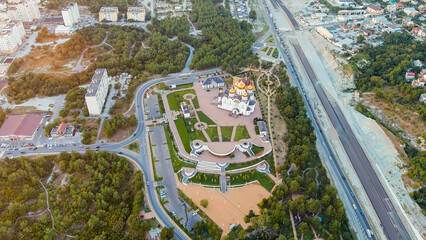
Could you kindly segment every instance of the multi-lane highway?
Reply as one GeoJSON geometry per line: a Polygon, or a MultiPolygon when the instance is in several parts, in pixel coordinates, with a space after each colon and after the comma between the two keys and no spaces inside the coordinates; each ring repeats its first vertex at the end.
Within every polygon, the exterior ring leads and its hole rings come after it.
{"type": "Polygon", "coordinates": [[[83,152],[89,149],[97,151],[103,150],[117,153],[130,159],[142,169],[145,178],[147,195],[152,209],[160,221],[167,227],[174,227],[175,238],[181,240],[188,239],[188,236],[169,217],[163,208],[156,194],[156,190],[154,184],[154,177],[152,173],[151,161],[146,138],[147,136],[143,107],[143,97],[145,92],[154,85],[159,83],[171,81],[195,82],[197,76],[213,73],[222,70],[219,68],[183,74],[175,74],[168,77],[160,78],[148,81],[141,85],[138,90],[134,100],[137,107],[137,111],[136,116],[139,123],[135,133],[129,138],[121,142],[117,143],[96,144],[88,146],[84,146],[77,143],[51,148],[41,147],[34,150],[12,150],[6,151],[4,157],[17,157],[25,155],[57,154],[63,151],[71,152],[72,151],[83,152]],[[140,155],[122,148],[137,140],[141,142],[140,155]]]}
{"type": "MultiPolygon", "coordinates": [[[[313,70],[302,49],[296,41],[293,46],[312,84],[319,99],[338,134],[341,142],[369,198],[380,221],[386,236],[390,239],[410,239],[408,233],[395,210],[387,194],[370,163],[368,158],[355,136],[340,109],[336,103],[330,101],[319,83],[313,70]]],[[[346,180],[331,150],[321,129],[317,133],[325,151],[329,153],[330,159],[334,163],[333,166],[341,179],[334,179],[337,183],[341,182],[346,195],[351,194],[347,196],[359,209],[359,204],[346,180]]],[[[292,79],[299,87],[300,92],[305,95],[298,76],[293,66],[290,56],[286,54],[288,51],[283,49],[284,46],[278,36],[277,29],[274,28],[273,21],[269,19],[281,53],[289,69],[290,75],[293,73],[292,79]]],[[[283,9],[295,30],[299,29],[299,26],[290,12],[279,0],[272,0],[283,9]]],[[[356,211],[358,221],[363,227],[365,231],[369,231],[369,226],[364,215],[356,211]]],[[[308,110],[308,114],[315,114],[312,110],[310,105],[307,105],[308,110]]],[[[304,95],[305,104],[308,102],[304,95]]],[[[314,122],[317,120],[311,118],[314,122]]]]}

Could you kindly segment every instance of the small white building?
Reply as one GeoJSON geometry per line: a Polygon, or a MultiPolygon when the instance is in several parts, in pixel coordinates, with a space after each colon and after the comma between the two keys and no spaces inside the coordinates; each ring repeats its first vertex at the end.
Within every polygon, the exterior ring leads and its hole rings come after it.
{"type": "Polygon", "coordinates": [[[191,115],[190,112],[188,104],[185,102],[181,102],[181,108],[184,118],[190,118],[191,115]]]}
{"type": "Polygon", "coordinates": [[[201,86],[202,84],[203,89],[210,89],[224,87],[225,84],[224,81],[221,76],[215,76],[211,77],[208,77],[206,80],[202,81],[201,86]]]}
{"type": "Polygon", "coordinates": [[[426,103],[426,93],[424,93],[420,95],[419,101],[425,103],[426,103]]]}
{"type": "Polygon", "coordinates": [[[72,31],[70,26],[58,25],[57,26],[55,29],[55,34],[58,35],[67,35],[71,34],[72,31]]]}
{"type": "Polygon", "coordinates": [[[61,11],[64,23],[65,26],[70,27],[75,24],[78,23],[80,16],[80,15],[77,3],[70,3],[61,11]]]}
{"type": "Polygon", "coordinates": [[[87,90],[85,97],[87,107],[90,115],[95,116],[102,114],[102,109],[105,103],[107,95],[109,83],[109,78],[106,69],[102,68],[103,69],[96,69],[94,74],[92,77],[91,83],[87,90]]]}

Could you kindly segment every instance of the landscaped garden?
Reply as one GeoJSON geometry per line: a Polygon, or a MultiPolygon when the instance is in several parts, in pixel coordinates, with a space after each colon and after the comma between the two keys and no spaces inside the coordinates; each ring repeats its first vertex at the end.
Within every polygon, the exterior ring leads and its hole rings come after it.
{"type": "Polygon", "coordinates": [[[217,127],[209,127],[205,130],[207,134],[212,142],[219,142],[219,139],[217,127]]]}
{"type": "Polygon", "coordinates": [[[235,134],[234,141],[238,141],[244,139],[249,139],[250,137],[249,133],[248,132],[246,127],[242,125],[238,125],[240,126],[237,126],[236,132],[235,134]]]}
{"type": "Polygon", "coordinates": [[[239,185],[251,182],[257,180],[266,190],[271,191],[275,184],[275,183],[266,173],[260,172],[256,170],[251,170],[246,172],[240,173],[231,174],[229,175],[230,177],[231,185],[239,185]]]}
{"type": "Polygon", "coordinates": [[[190,142],[197,139],[207,142],[207,141],[202,131],[198,130],[195,129],[194,125],[196,122],[196,118],[192,118],[184,119],[180,114],[175,121],[176,126],[179,133],[179,135],[184,146],[186,151],[189,153],[191,152],[190,142]]]}
{"type": "Polygon", "coordinates": [[[256,155],[264,150],[264,147],[260,147],[253,144],[252,146],[252,150],[255,155],[256,155]]]}
{"type": "Polygon", "coordinates": [[[164,126],[164,129],[168,146],[170,154],[170,159],[172,162],[173,168],[175,173],[177,172],[183,167],[195,168],[195,164],[190,164],[192,163],[185,162],[178,158],[178,157],[176,154],[177,149],[176,148],[174,145],[174,143],[170,132],[167,126],[164,126]]]}
{"type": "Polygon", "coordinates": [[[201,173],[197,172],[194,177],[191,178],[187,181],[194,183],[196,183],[204,185],[219,186],[220,180],[220,176],[221,175],[217,174],[201,173]]]}
{"type": "MultiPolygon", "coordinates": [[[[186,100],[184,100],[183,96],[186,94],[191,94],[196,95],[194,90],[192,89],[187,89],[189,90],[184,90],[176,92],[171,93],[167,95],[167,99],[169,104],[170,110],[179,111],[180,109],[180,103],[186,100]]],[[[199,108],[199,105],[197,97],[196,97],[192,100],[195,108],[199,108]]],[[[186,101],[188,103],[189,105],[189,101],[186,101]]]]}
{"type": "Polygon", "coordinates": [[[232,133],[234,127],[232,126],[221,126],[222,142],[227,142],[231,141],[232,133]]]}
{"type": "Polygon", "coordinates": [[[197,114],[201,122],[203,122],[207,124],[208,125],[215,125],[217,124],[201,111],[197,111],[197,114]]]}

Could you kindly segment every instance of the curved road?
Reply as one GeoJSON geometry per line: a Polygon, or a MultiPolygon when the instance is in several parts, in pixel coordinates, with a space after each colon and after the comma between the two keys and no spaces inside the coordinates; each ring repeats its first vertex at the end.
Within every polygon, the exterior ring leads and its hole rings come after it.
{"type": "Polygon", "coordinates": [[[74,151],[83,152],[89,149],[96,150],[103,150],[113,152],[131,159],[135,163],[142,169],[146,184],[146,189],[151,207],[160,221],[167,227],[174,227],[175,234],[175,238],[183,240],[188,238],[186,234],[180,229],[178,225],[173,222],[163,208],[156,194],[156,190],[154,186],[154,178],[152,171],[150,156],[146,139],[147,135],[143,109],[143,96],[147,89],[158,83],[173,81],[181,81],[184,83],[195,82],[197,76],[216,72],[221,70],[221,68],[215,68],[191,73],[191,74],[188,78],[188,74],[174,74],[170,76],[151,80],[144,83],[138,89],[134,100],[137,107],[136,114],[139,123],[135,132],[131,137],[118,143],[109,143],[89,145],[81,145],[80,143],[70,144],[61,147],[57,147],[50,149],[43,147],[38,148],[35,150],[12,150],[6,151],[4,157],[17,157],[25,155],[53,154],[57,154],[64,151],[69,152],[74,151]],[[139,140],[141,144],[140,149],[140,155],[131,151],[122,148],[137,140],[139,140]]]}

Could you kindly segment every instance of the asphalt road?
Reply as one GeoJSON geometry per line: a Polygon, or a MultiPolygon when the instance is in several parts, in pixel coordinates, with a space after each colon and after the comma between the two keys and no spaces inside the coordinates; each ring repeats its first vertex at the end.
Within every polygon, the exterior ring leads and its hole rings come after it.
{"type": "MultiPolygon", "coordinates": [[[[316,122],[314,109],[309,105],[309,101],[304,90],[296,70],[295,69],[287,49],[284,45],[284,43],[280,37],[277,29],[269,14],[270,13],[266,3],[264,0],[263,5],[265,11],[269,22],[280,53],[287,67],[287,72],[293,84],[297,86],[307,109],[308,117],[312,120],[315,132],[322,147],[320,152],[324,152],[326,156],[326,160],[329,160],[326,165],[334,184],[338,190],[339,195],[345,206],[349,220],[359,239],[369,239],[367,231],[371,229],[367,220],[363,213],[362,209],[351,188],[342,170],[341,169],[337,158],[334,154],[332,149],[329,145],[323,132],[320,125],[314,123],[316,122]],[[356,211],[352,206],[356,206],[356,211]]],[[[372,240],[376,238],[371,235],[372,240]]],[[[290,18],[294,19],[291,14],[290,18]]]]}
{"type": "Polygon", "coordinates": [[[389,239],[410,239],[408,233],[396,212],[387,194],[370,163],[364,151],[355,136],[337,104],[333,102],[330,102],[319,82],[311,66],[302,49],[298,43],[293,43],[293,46],[306,71],[311,82],[327,114],[338,134],[341,142],[373,206],[380,220],[385,233],[389,239]]]}
{"type": "Polygon", "coordinates": [[[159,220],[167,227],[174,227],[175,239],[183,240],[188,238],[186,234],[169,218],[156,195],[156,190],[154,186],[154,177],[151,170],[151,165],[150,156],[146,140],[147,136],[144,115],[142,107],[143,101],[143,95],[145,91],[154,85],[162,82],[175,81],[189,82],[191,81],[195,82],[197,76],[216,72],[221,70],[221,68],[215,68],[191,73],[188,78],[188,74],[174,74],[170,76],[147,81],[140,86],[138,90],[134,101],[137,107],[137,111],[136,116],[139,123],[135,132],[130,138],[118,143],[111,143],[88,145],[82,145],[79,143],[70,144],[50,149],[44,147],[40,147],[35,150],[22,149],[18,150],[10,150],[5,152],[4,157],[17,157],[25,155],[56,154],[64,151],[69,152],[74,151],[83,152],[89,149],[96,150],[103,150],[117,153],[118,154],[127,157],[136,163],[143,171],[146,184],[146,189],[149,201],[153,210],[156,214],[159,220]],[[140,154],[138,154],[122,148],[137,140],[139,140],[141,144],[140,154]]]}

